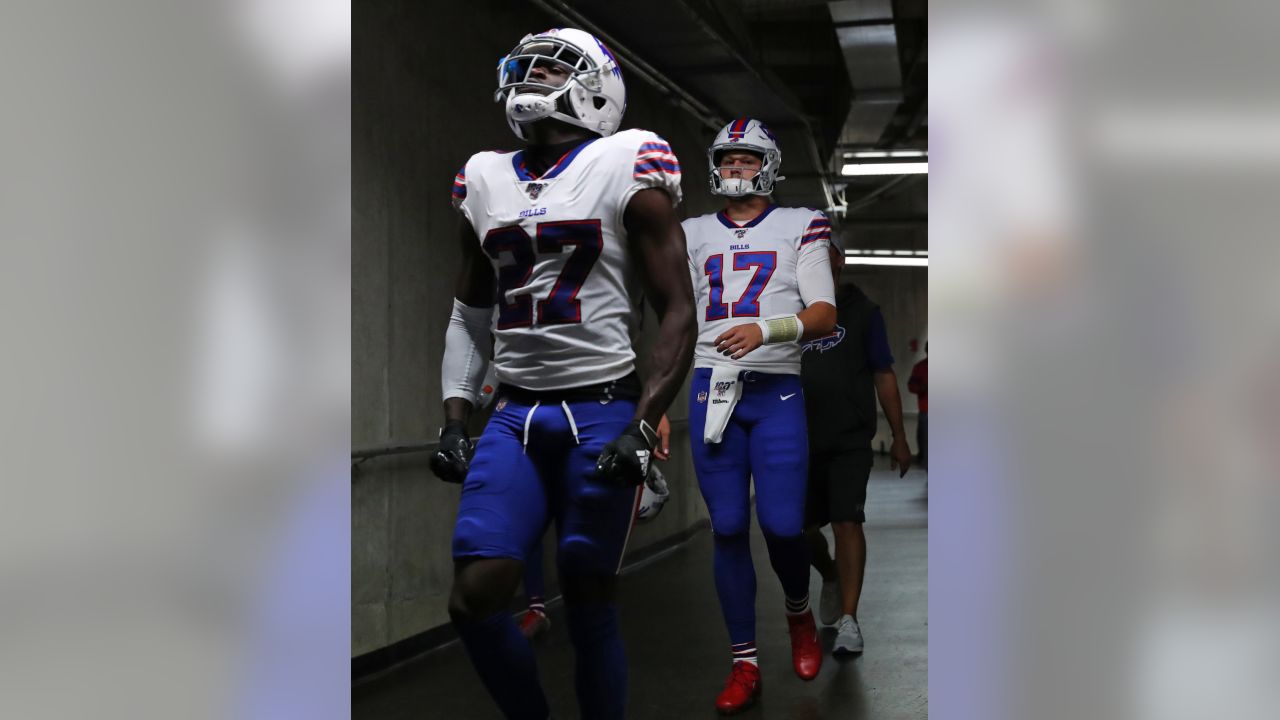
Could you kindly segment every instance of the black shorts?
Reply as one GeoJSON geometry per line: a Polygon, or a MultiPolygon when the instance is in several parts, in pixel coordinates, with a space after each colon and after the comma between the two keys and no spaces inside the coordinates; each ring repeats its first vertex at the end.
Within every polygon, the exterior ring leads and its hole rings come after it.
{"type": "Polygon", "coordinates": [[[861,524],[865,522],[864,510],[869,477],[873,462],[872,451],[868,448],[864,450],[843,451],[827,454],[817,454],[810,457],[808,487],[806,506],[806,525],[812,527],[825,525],[831,522],[852,522],[861,524]]]}

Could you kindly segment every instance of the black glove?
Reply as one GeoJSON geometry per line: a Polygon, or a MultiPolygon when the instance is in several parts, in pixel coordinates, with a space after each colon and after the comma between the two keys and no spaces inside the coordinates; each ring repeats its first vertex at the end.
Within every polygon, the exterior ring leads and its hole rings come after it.
{"type": "Polygon", "coordinates": [[[635,420],[619,436],[605,446],[597,461],[596,470],[596,479],[601,482],[627,486],[637,486],[643,483],[648,473],[652,451],[657,439],[657,433],[643,420],[635,420]]]}
{"type": "Polygon", "coordinates": [[[438,447],[430,459],[430,466],[433,473],[443,481],[453,483],[462,483],[465,479],[474,448],[467,434],[464,422],[448,422],[440,432],[438,447]]]}

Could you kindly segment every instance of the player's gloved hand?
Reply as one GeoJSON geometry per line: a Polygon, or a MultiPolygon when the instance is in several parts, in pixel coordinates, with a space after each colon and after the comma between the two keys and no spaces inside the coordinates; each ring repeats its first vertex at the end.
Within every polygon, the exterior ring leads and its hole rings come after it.
{"type": "Polygon", "coordinates": [[[453,483],[462,483],[465,479],[474,448],[467,434],[464,423],[456,421],[447,423],[440,432],[438,448],[429,460],[432,472],[443,481],[453,483]]]}
{"type": "Polygon", "coordinates": [[[658,437],[654,429],[642,420],[635,420],[619,436],[605,446],[597,461],[596,470],[596,479],[602,482],[625,486],[637,486],[643,483],[648,474],[652,451],[658,437]]]}

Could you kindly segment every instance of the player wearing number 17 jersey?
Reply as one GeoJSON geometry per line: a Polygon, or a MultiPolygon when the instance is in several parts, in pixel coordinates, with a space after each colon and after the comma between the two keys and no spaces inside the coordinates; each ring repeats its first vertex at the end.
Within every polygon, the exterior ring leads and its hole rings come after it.
{"type": "Polygon", "coordinates": [[[499,63],[499,93],[511,128],[528,145],[516,153],[482,152],[471,157],[455,178],[452,200],[463,216],[460,233],[463,262],[446,339],[442,378],[446,423],[431,464],[438,477],[463,484],[452,544],[455,572],[449,605],[452,621],[483,683],[506,718],[544,720],[550,715],[530,647],[508,611],[528,552],[554,519],[558,562],[570,637],[576,652],[576,688],[582,717],[610,720],[625,714],[627,670],[612,597],[660,418],[684,381],[696,333],[683,233],[673,209],[680,199],[680,168],[668,144],[654,133],[638,130],[616,132],[625,106],[625,88],[616,58],[597,38],[580,30],[560,29],[527,36],[499,63]],[[644,384],[636,376],[632,344],[633,292],[641,284],[660,318],[659,335],[644,384]],[[494,413],[473,451],[464,426],[485,374],[491,318],[498,389],[494,413]]]}
{"type": "Polygon", "coordinates": [[[685,221],[690,270],[694,282],[699,330],[690,400],[690,430],[694,465],[713,526],[715,583],[729,633],[733,663],[728,681],[715,702],[720,713],[735,713],[753,702],[761,689],[755,642],[755,575],[749,544],[750,484],[754,479],[757,513],[773,568],[785,592],[795,672],[806,681],[816,677],[823,659],[808,601],[809,555],[803,532],[807,474],[806,416],[800,374],[801,342],[830,333],[837,315],[829,257],[830,223],[821,211],[773,206],[770,196],[782,158],[773,133],[760,121],[744,117],[729,124],[718,134],[709,151],[712,193],[727,197],[725,210],[685,221]]]}

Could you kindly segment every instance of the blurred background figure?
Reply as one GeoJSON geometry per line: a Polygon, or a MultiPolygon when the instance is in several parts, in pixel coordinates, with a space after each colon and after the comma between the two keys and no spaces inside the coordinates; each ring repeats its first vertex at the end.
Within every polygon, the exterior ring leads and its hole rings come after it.
{"type": "Polygon", "coordinates": [[[872,440],[877,430],[877,398],[887,420],[893,437],[889,463],[904,477],[911,466],[911,453],[907,443],[898,384],[882,311],[854,284],[838,284],[845,257],[835,241],[829,249],[833,277],[837,288],[837,325],[831,334],[807,342],[803,347],[802,375],[807,418],[810,429],[808,495],[806,506],[806,535],[810,546],[811,562],[823,578],[819,617],[824,624],[838,626],[832,652],[840,656],[863,652],[864,642],[857,616],[866,566],[867,544],[863,528],[868,485],[873,465],[872,440]],[[830,523],[835,539],[835,561],[829,553],[827,541],[819,528],[830,523]]]}
{"type": "Polygon", "coordinates": [[[927,469],[928,465],[927,442],[928,436],[927,425],[928,403],[928,360],[927,355],[929,345],[926,341],[925,348],[926,357],[918,362],[913,366],[908,384],[909,391],[917,396],[918,411],[917,426],[917,442],[918,452],[916,456],[918,463],[922,469],[927,469]]]}

